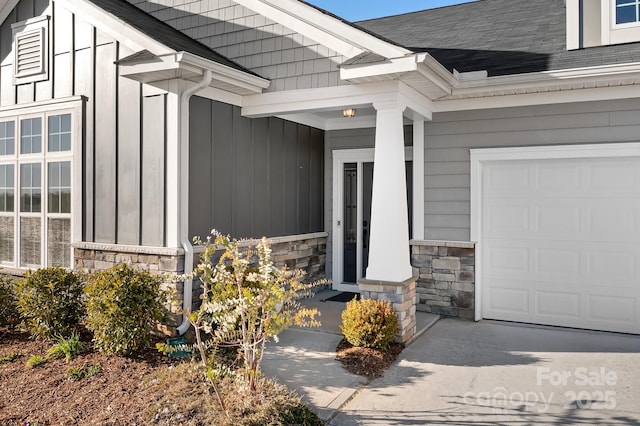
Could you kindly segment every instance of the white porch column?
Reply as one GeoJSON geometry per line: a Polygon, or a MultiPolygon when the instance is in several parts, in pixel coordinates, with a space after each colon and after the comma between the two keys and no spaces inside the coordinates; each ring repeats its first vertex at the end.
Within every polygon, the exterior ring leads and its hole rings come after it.
{"type": "Polygon", "coordinates": [[[425,170],[424,151],[425,137],[424,128],[425,130],[424,120],[420,119],[413,122],[413,212],[413,233],[412,238],[415,240],[424,240],[425,236],[424,210],[425,194],[425,170]]]}
{"type": "Polygon", "coordinates": [[[410,249],[409,244],[405,162],[403,124],[403,112],[406,106],[396,101],[388,102],[374,103],[373,107],[377,110],[376,123],[373,188],[371,214],[369,260],[365,279],[400,283],[412,277],[412,268],[410,264],[410,249]]]}

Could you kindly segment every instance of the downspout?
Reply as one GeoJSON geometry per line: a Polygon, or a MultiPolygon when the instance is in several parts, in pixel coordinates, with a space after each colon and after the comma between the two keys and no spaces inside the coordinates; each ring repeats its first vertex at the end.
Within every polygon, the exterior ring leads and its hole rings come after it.
{"type": "MultiPolygon", "coordinates": [[[[189,193],[189,101],[191,96],[206,87],[208,87],[211,82],[213,75],[212,71],[208,70],[204,70],[203,78],[194,86],[185,90],[181,95],[180,100],[180,111],[179,126],[180,130],[179,169],[180,182],[179,191],[180,208],[179,212],[180,242],[185,253],[184,268],[184,273],[189,274],[193,271],[194,249],[190,241],[188,234],[189,193]]],[[[188,316],[191,311],[193,279],[187,278],[183,283],[183,320],[181,324],[177,329],[178,335],[183,335],[191,326],[188,316]]]]}

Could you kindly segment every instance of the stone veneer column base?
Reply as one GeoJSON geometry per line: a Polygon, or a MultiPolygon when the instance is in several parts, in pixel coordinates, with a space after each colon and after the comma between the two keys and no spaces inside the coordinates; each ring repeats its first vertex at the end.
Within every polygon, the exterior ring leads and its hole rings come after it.
{"type": "Polygon", "coordinates": [[[400,331],[395,339],[401,343],[406,343],[416,334],[416,282],[419,276],[414,276],[402,282],[392,282],[376,280],[360,279],[358,282],[361,296],[366,299],[386,300],[390,302],[398,317],[400,331]]]}

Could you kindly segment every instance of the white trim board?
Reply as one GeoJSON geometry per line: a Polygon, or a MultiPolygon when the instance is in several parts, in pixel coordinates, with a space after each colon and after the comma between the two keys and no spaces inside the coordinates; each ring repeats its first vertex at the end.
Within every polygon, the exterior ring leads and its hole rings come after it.
{"type": "Polygon", "coordinates": [[[482,292],[483,288],[482,277],[482,252],[483,248],[482,223],[482,213],[483,163],[520,160],[573,159],[629,157],[640,157],[640,142],[625,143],[570,145],[505,148],[470,149],[471,180],[471,205],[470,240],[476,242],[475,257],[475,321],[483,319],[482,304],[482,292]]]}
{"type": "Polygon", "coordinates": [[[411,53],[411,51],[381,39],[344,22],[339,19],[302,2],[295,0],[234,0],[235,2],[263,16],[315,41],[348,58],[352,58],[366,51],[371,51],[387,58],[393,58],[403,56],[411,53]]]}

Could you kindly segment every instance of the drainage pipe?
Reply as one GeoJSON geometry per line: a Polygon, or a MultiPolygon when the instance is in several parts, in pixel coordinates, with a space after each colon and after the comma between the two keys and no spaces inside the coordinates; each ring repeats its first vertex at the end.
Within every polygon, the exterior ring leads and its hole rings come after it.
{"type": "MultiPolygon", "coordinates": [[[[179,215],[179,231],[180,241],[185,254],[184,267],[184,273],[189,274],[193,271],[194,249],[190,241],[188,233],[189,194],[189,101],[191,96],[210,85],[213,75],[212,71],[208,70],[204,70],[203,78],[194,86],[187,89],[181,94],[179,104],[180,111],[179,124],[179,139],[180,143],[178,164],[179,170],[178,176],[180,177],[179,188],[179,198],[180,202],[179,215]]],[[[183,335],[191,326],[188,316],[191,310],[193,281],[190,277],[183,282],[183,320],[181,324],[177,329],[179,335],[183,335]]]]}

